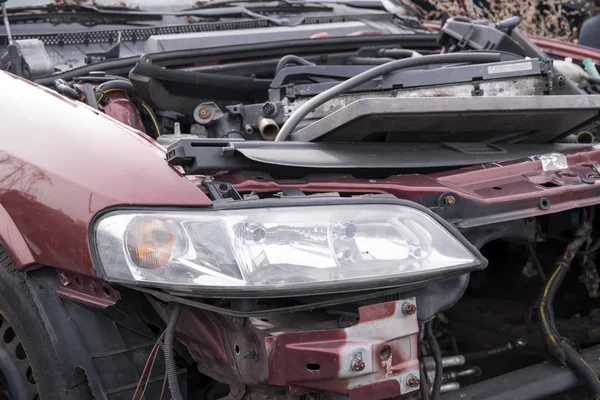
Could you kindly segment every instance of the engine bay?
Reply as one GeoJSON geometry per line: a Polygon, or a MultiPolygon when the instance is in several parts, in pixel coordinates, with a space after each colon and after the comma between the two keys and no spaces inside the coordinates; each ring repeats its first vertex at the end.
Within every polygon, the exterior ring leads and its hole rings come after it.
{"type": "MultiPolygon", "coordinates": [[[[175,289],[150,284],[133,289],[147,294],[154,308],[167,315],[169,301],[183,305],[187,322],[180,332],[186,339],[179,362],[188,370],[188,393],[207,399],[271,399],[275,400],[545,398],[567,399],[600,393],[597,322],[600,279],[594,262],[600,246],[597,212],[600,151],[595,145],[600,114],[600,81],[585,63],[546,55],[517,28],[518,18],[492,23],[459,17],[447,19],[435,41],[391,36],[343,48],[328,39],[302,51],[237,55],[229,47],[229,61],[210,54],[202,61],[169,68],[154,54],[144,54],[126,75],[101,71],[52,81],[51,88],[145,134],[164,148],[166,161],[193,182],[214,202],[214,210],[234,214],[239,208],[275,210],[281,204],[340,207],[350,201],[387,204],[408,201],[447,230],[474,258],[468,268],[375,286],[359,270],[360,286],[311,292],[308,287],[326,275],[331,280],[348,273],[346,268],[356,255],[344,247],[335,248],[336,269],[303,276],[296,291],[260,290],[223,293],[183,285],[175,289]],[[217,346],[212,337],[224,338],[217,346]]],[[[289,220],[282,230],[296,234],[289,243],[266,229],[247,224],[243,239],[255,243],[295,244],[305,249],[335,237],[327,228],[297,229],[289,220]]],[[[291,261],[251,277],[255,285],[283,285],[285,277],[298,271],[291,261]]],[[[354,241],[353,224],[345,224],[339,236],[354,241]]],[[[209,252],[216,247],[211,235],[205,235],[207,243],[197,253],[209,252]]],[[[384,223],[368,225],[373,237],[380,238],[384,223]]],[[[222,250],[211,257],[220,261],[228,253],[222,250]]]]}

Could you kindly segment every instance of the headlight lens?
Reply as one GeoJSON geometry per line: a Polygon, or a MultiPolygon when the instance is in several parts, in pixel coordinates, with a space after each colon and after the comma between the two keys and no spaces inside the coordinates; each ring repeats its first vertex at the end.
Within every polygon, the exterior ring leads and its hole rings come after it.
{"type": "Polygon", "coordinates": [[[437,221],[425,212],[408,206],[384,204],[285,207],[211,211],[118,211],[107,214],[99,220],[94,229],[95,250],[104,274],[109,281],[155,285],[189,287],[213,292],[239,290],[244,291],[303,290],[310,294],[320,288],[337,291],[349,288],[388,287],[434,275],[471,269],[482,265],[480,258],[437,221]]]}

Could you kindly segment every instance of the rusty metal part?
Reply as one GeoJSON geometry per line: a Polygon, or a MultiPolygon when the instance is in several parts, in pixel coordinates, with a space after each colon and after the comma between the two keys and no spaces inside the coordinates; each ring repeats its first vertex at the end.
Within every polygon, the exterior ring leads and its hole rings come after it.
{"type": "Polygon", "coordinates": [[[211,113],[211,109],[208,107],[201,107],[198,111],[198,116],[202,119],[206,119],[210,117],[211,113]]]}
{"type": "Polygon", "coordinates": [[[365,368],[365,363],[362,359],[358,358],[354,358],[351,362],[351,369],[355,371],[363,371],[365,368]]]}
{"type": "Polygon", "coordinates": [[[261,135],[264,139],[269,141],[273,141],[279,132],[280,129],[277,123],[273,119],[269,118],[260,118],[258,127],[261,135]]]}
{"type": "Polygon", "coordinates": [[[359,324],[347,328],[328,330],[293,332],[267,337],[265,341],[268,353],[269,373],[269,383],[278,386],[289,386],[292,394],[304,393],[310,389],[349,394],[349,399],[371,400],[392,397],[411,392],[418,389],[407,384],[407,378],[412,375],[419,379],[419,364],[417,351],[418,333],[418,322],[415,314],[409,315],[402,312],[402,305],[406,302],[414,304],[414,298],[395,302],[383,303],[359,308],[359,324]],[[366,367],[359,372],[352,367],[355,358],[360,358],[366,367]]]}
{"type": "Polygon", "coordinates": [[[407,315],[412,315],[416,313],[417,309],[416,305],[412,303],[406,302],[402,304],[402,312],[407,315]]]}
{"type": "Polygon", "coordinates": [[[58,296],[64,298],[103,309],[114,305],[121,299],[120,293],[103,280],[83,275],[76,274],[72,272],[57,270],[58,275],[61,285],[56,292],[58,296]]]}
{"type": "Polygon", "coordinates": [[[451,206],[455,204],[456,202],[456,200],[454,196],[449,195],[444,198],[444,203],[449,206],[451,206]]]}
{"type": "Polygon", "coordinates": [[[407,386],[412,388],[416,388],[420,386],[420,381],[418,377],[414,375],[410,374],[406,379],[406,384],[407,386]]]}

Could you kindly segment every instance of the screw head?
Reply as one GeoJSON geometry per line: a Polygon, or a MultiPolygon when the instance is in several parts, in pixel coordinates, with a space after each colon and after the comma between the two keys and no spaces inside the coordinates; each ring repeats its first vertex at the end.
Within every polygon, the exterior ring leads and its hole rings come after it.
{"type": "Polygon", "coordinates": [[[59,273],[59,279],[61,283],[63,286],[67,286],[70,284],[70,280],[67,273],[66,272],[63,272],[59,273]]]}
{"type": "Polygon", "coordinates": [[[418,377],[414,375],[410,374],[406,379],[406,384],[408,387],[415,388],[420,386],[420,381],[418,377]]]}
{"type": "Polygon", "coordinates": [[[411,315],[415,314],[417,310],[417,306],[414,304],[407,302],[406,302],[402,304],[402,312],[406,315],[411,315]]]}
{"type": "Polygon", "coordinates": [[[363,360],[358,358],[354,358],[351,362],[351,369],[359,372],[364,370],[366,365],[365,364],[363,360]]]}
{"type": "Polygon", "coordinates": [[[205,119],[210,117],[211,113],[211,109],[208,107],[201,107],[198,112],[198,114],[201,119],[205,119]]]}
{"type": "Polygon", "coordinates": [[[456,201],[455,197],[450,195],[451,196],[446,196],[444,199],[444,203],[449,206],[455,205],[456,201]]]}

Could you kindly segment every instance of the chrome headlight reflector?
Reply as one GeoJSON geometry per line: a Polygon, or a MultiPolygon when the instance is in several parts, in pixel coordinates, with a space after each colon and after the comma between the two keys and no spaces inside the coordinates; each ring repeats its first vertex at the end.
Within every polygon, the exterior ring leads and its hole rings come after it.
{"type": "Polygon", "coordinates": [[[464,272],[485,266],[485,259],[454,230],[424,209],[405,205],[368,203],[364,204],[346,204],[191,211],[182,210],[172,211],[125,210],[107,213],[98,220],[92,232],[96,259],[106,279],[113,282],[130,283],[227,294],[269,292],[320,293],[396,286],[453,273],[464,272]]]}

